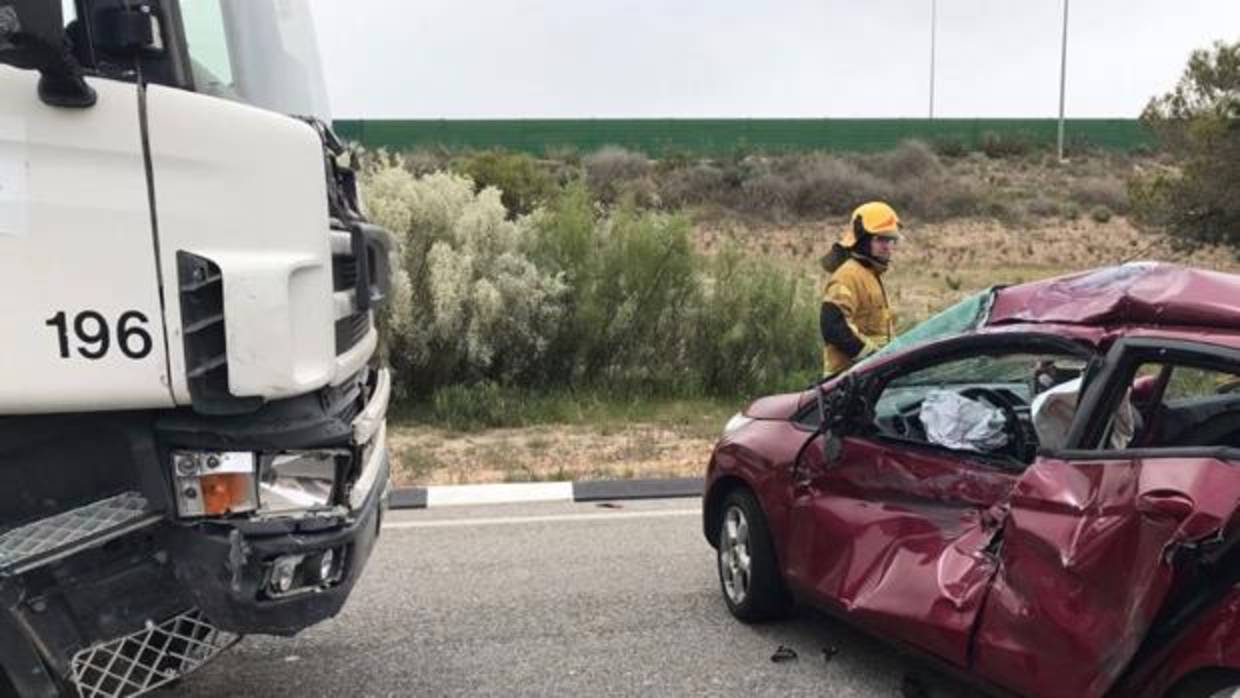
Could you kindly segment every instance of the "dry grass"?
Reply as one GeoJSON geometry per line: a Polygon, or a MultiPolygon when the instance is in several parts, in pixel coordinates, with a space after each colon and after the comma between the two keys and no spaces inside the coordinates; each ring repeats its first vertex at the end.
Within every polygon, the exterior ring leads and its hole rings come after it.
{"type": "Polygon", "coordinates": [[[389,429],[388,443],[393,455],[393,478],[398,486],[558,480],[649,478],[702,476],[715,437],[723,422],[722,418],[712,425],[712,436],[666,424],[638,423],[622,426],[552,425],[510,429],[497,429],[465,434],[425,426],[395,425],[389,429]]]}

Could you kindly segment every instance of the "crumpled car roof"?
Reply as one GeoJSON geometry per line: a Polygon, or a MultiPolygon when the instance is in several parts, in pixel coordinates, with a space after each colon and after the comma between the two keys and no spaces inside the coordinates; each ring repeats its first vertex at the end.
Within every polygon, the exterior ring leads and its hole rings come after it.
{"type": "Polygon", "coordinates": [[[1139,262],[1098,269],[1000,289],[995,295],[986,325],[1026,322],[1095,325],[1140,325],[1208,327],[1240,331],[1240,276],[1161,263],[1139,262]]]}

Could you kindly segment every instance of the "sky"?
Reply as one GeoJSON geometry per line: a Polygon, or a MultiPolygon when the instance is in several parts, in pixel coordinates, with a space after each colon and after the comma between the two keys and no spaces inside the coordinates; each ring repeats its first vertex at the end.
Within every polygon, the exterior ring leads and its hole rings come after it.
{"type": "MultiPolygon", "coordinates": [[[[923,117],[929,115],[931,0],[377,0],[311,0],[335,118],[923,117]]],[[[1150,97],[1173,88],[1192,50],[1220,40],[1240,41],[1240,0],[1069,0],[1066,112],[1069,117],[1136,117],[1150,97]]],[[[943,117],[1052,117],[1058,114],[1063,0],[937,0],[934,116],[943,117]]]]}

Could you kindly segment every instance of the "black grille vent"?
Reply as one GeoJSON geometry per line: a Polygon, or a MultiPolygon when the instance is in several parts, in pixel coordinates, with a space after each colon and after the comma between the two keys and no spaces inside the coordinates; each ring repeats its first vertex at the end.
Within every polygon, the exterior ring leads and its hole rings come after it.
{"type": "Polygon", "coordinates": [[[337,320],[335,324],[335,342],[337,355],[342,354],[355,346],[364,339],[370,329],[369,312],[360,312],[337,320]]]}
{"type": "Polygon", "coordinates": [[[358,266],[356,258],[351,255],[333,256],[332,261],[333,291],[340,291],[351,290],[357,285],[358,277],[358,266]]]}
{"type": "Polygon", "coordinates": [[[222,275],[218,266],[208,259],[182,251],[178,253],[179,291],[187,381],[194,409],[202,414],[235,414],[253,411],[262,405],[262,398],[235,398],[229,392],[222,275]]]}

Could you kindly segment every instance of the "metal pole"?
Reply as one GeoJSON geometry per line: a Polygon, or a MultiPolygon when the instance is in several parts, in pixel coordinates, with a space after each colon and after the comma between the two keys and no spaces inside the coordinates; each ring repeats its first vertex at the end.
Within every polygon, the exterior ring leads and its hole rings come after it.
{"type": "Polygon", "coordinates": [[[935,84],[936,41],[937,9],[937,0],[932,0],[931,35],[930,58],[929,110],[929,119],[934,120],[935,84]]]}
{"type": "Polygon", "coordinates": [[[1064,161],[1064,151],[1065,129],[1064,125],[1065,103],[1066,65],[1069,7],[1069,0],[1063,0],[1063,25],[1061,59],[1060,93],[1059,106],[1058,137],[1058,157],[1060,161],[1064,161]]]}

